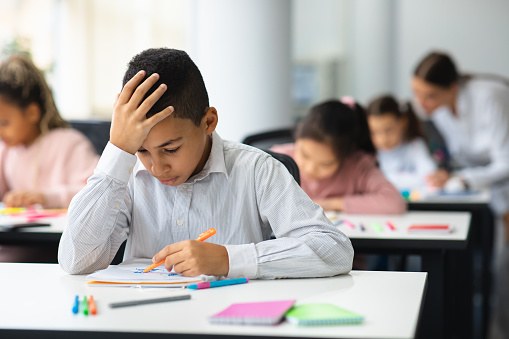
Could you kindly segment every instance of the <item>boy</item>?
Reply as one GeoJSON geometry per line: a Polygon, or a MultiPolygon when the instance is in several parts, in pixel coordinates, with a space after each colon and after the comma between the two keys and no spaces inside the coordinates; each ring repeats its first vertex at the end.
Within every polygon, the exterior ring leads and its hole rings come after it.
{"type": "Polygon", "coordinates": [[[207,92],[200,71],[185,52],[171,49],[149,49],[135,56],[130,62],[123,81],[124,86],[115,103],[109,142],[94,173],[83,190],[75,196],[69,208],[68,224],[62,236],[59,249],[59,263],[64,270],[72,274],[84,274],[105,268],[109,265],[123,241],[127,239],[124,259],[151,258],[155,262],[165,259],[165,267],[187,276],[196,276],[201,274],[232,277],[244,276],[252,278],[309,277],[330,276],[350,272],[354,250],[348,238],[332,226],[320,207],[311,201],[282,164],[261,150],[237,143],[222,140],[214,131],[218,121],[217,110],[209,105],[207,92]],[[218,233],[204,242],[191,240],[210,227],[214,227],[218,233]],[[277,239],[269,241],[272,231],[277,239]]]}

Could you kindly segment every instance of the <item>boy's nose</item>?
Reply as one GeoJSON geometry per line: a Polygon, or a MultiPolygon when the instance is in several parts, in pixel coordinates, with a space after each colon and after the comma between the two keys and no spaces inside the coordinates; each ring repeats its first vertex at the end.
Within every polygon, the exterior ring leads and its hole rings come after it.
{"type": "Polygon", "coordinates": [[[171,166],[161,161],[155,160],[153,160],[152,165],[152,172],[154,176],[160,176],[165,173],[169,171],[171,168],[171,166]]]}

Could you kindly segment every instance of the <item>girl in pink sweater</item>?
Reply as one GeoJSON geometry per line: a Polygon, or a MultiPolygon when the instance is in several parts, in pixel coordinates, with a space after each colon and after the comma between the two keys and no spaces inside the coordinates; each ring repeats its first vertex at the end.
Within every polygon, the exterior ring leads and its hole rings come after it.
{"type": "Polygon", "coordinates": [[[0,65],[0,139],[0,198],[7,207],[18,207],[39,204],[46,208],[67,208],[73,196],[86,185],[86,180],[92,173],[98,161],[98,156],[89,140],[79,132],[70,128],[60,115],[56,107],[50,90],[42,74],[28,58],[19,55],[12,56],[0,65]]]}
{"type": "Polygon", "coordinates": [[[277,145],[272,148],[273,151],[289,155],[294,158],[300,170],[301,186],[306,193],[325,210],[332,210],[343,211],[347,213],[400,214],[406,212],[406,203],[398,191],[384,176],[377,165],[376,150],[372,143],[365,113],[362,107],[350,98],[343,98],[342,101],[333,100],[322,103],[312,107],[309,113],[297,126],[295,134],[296,140],[294,144],[277,145]]]}

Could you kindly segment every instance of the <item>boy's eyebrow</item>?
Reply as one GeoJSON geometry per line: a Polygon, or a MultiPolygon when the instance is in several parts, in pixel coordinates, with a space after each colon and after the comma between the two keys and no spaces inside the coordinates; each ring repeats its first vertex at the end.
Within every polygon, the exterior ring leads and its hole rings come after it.
{"type": "Polygon", "coordinates": [[[171,144],[179,141],[183,139],[182,137],[178,137],[180,138],[173,139],[166,142],[158,146],[157,148],[162,148],[167,146],[171,144]]]}

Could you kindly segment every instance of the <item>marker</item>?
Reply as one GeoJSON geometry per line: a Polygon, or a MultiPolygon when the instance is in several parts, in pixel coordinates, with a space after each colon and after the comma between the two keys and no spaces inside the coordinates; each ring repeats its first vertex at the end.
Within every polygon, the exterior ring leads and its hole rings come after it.
{"type": "Polygon", "coordinates": [[[359,224],[361,231],[364,231],[362,232],[366,231],[365,227],[362,223],[360,224],[359,224]]]}
{"type": "Polygon", "coordinates": [[[88,307],[87,298],[88,297],[84,296],[83,303],[83,313],[84,315],[88,315],[89,311],[88,313],[88,307]]]}
{"type": "Polygon", "coordinates": [[[396,228],[393,223],[392,223],[389,221],[387,221],[386,224],[391,231],[397,230],[396,229],[396,228]]]}
{"type": "Polygon", "coordinates": [[[78,314],[79,310],[79,297],[80,296],[76,295],[74,305],[72,309],[72,311],[74,314],[78,314]]]}
{"type": "Polygon", "coordinates": [[[342,224],[344,222],[342,221],[344,220],[340,219],[333,222],[334,227],[335,226],[338,226],[342,224]]]}
{"type": "Polygon", "coordinates": [[[349,221],[345,220],[343,222],[352,229],[355,229],[355,225],[349,221]]]}
{"type": "MultiPolygon", "coordinates": [[[[203,241],[216,234],[216,232],[215,228],[211,228],[199,235],[196,241],[203,241]]],[[[143,270],[143,274],[144,273],[148,272],[161,265],[164,264],[164,263],[166,259],[164,259],[160,261],[160,262],[149,265],[146,269],[143,270]]]]}
{"type": "Polygon", "coordinates": [[[188,289],[204,289],[216,287],[238,284],[246,283],[250,280],[247,278],[236,278],[238,279],[218,280],[220,281],[206,282],[200,283],[187,286],[188,289]]]}
{"type": "Polygon", "coordinates": [[[382,232],[383,230],[382,226],[379,224],[375,222],[372,222],[371,224],[374,229],[379,232],[382,232]]]}
{"type": "Polygon", "coordinates": [[[91,295],[88,300],[88,304],[90,311],[91,314],[95,315],[97,314],[97,310],[95,302],[93,296],[91,295]]]}
{"type": "Polygon", "coordinates": [[[168,297],[153,299],[137,300],[124,302],[112,303],[108,305],[112,308],[116,308],[123,307],[140,305],[156,303],[182,300],[186,300],[191,298],[191,295],[187,294],[185,295],[168,297]]]}

